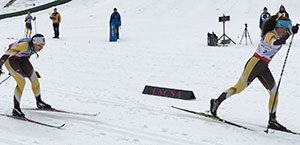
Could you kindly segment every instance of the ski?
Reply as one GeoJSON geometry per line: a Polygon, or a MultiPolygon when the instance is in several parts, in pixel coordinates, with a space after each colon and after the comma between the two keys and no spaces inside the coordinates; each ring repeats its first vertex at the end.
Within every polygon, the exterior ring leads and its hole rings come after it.
{"type": "Polygon", "coordinates": [[[0,114],[0,116],[3,116],[15,119],[24,121],[40,125],[48,127],[60,129],[66,125],[64,124],[60,125],[56,126],[57,125],[52,125],[45,123],[37,121],[24,117],[25,118],[20,117],[16,117],[11,115],[5,114],[0,114]]]}
{"type": "Polygon", "coordinates": [[[183,111],[198,115],[212,119],[218,121],[231,125],[237,127],[248,130],[254,131],[254,130],[243,126],[232,122],[226,120],[218,117],[212,116],[212,115],[200,112],[197,112],[181,108],[173,106],[170,107],[183,111]]]}
{"type": "MultiPolygon", "coordinates": [[[[276,131],[281,132],[288,133],[296,135],[300,135],[300,133],[299,132],[295,132],[288,129],[287,131],[280,130],[276,130],[269,128],[273,131],[276,131]]],[[[268,135],[268,132],[266,130],[265,131],[268,135]]]]}
{"type": "MultiPolygon", "coordinates": [[[[234,123],[218,117],[212,116],[212,115],[200,112],[197,112],[181,108],[173,106],[170,107],[183,111],[191,113],[205,117],[218,121],[231,125],[241,128],[252,131],[256,131],[255,130],[248,128],[238,124],[234,123]]],[[[300,135],[300,132],[295,132],[288,129],[287,131],[284,131],[271,129],[271,130],[276,131],[288,133],[296,135],[300,135]]],[[[267,133],[266,130],[265,132],[267,133]]]]}
{"type": "Polygon", "coordinates": [[[296,135],[300,135],[300,133],[299,132],[295,132],[290,130],[284,132],[290,133],[296,135]]]}
{"type": "Polygon", "coordinates": [[[63,110],[55,109],[56,108],[46,109],[32,108],[23,108],[21,109],[28,110],[41,111],[56,112],[70,114],[78,115],[87,116],[96,116],[100,114],[100,112],[94,114],[90,113],[73,112],[63,110]]]}

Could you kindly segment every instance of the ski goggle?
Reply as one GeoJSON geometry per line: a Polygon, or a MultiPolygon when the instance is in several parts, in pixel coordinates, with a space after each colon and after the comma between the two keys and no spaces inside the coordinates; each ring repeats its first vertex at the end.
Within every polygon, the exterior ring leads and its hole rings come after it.
{"type": "Polygon", "coordinates": [[[43,44],[36,42],[34,42],[32,43],[41,47],[44,47],[45,44],[43,44]]]}
{"type": "Polygon", "coordinates": [[[34,43],[32,44],[40,45],[38,46],[44,47],[45,43],[45,41],[44,37],[34,37],[32,42],[34,43]]]}
{"type": "Polygon", "coordinates": [[[287,20],[278,20],[276,23],[276,27],[285,28],[291,28],[292,26],[292,25],[291,21],[287,20]]]}

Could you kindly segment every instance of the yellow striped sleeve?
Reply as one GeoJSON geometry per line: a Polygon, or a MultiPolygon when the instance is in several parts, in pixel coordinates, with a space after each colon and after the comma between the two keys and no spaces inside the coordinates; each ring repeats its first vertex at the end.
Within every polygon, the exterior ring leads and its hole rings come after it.
{"type": "Polygon", "coordinates": [[[23,53],[23,52],[27,51],[28,45],[28,43],[24,42],[25,43],[20,43],[18,44],[14,47],[8,50],[7,50],[5,54],[7,54],[11,56],[15,55],[19,53],[23,53]]]}
{"type": "Polygon", "coordinates": [[[277,47],[273,45],[274,41],[278,40],[277,39],[277,37],[275,33],[271,32],[267,33],[267,34],[265,38],[265,43],[270,45],[272,48],[277,49],[279,49],[277,47]]]}

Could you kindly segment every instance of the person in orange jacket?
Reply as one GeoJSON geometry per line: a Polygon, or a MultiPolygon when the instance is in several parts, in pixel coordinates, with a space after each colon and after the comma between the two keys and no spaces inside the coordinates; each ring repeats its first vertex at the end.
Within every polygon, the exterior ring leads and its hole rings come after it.
{"type": "Polygon", "coordinates": [[[61,15],[57,12],[57,8],[54,8],[54,12],[51,14],[50,18],[52,21],[53,22],[54,36],[53,38],[59,38],[59,24],[61,21],[61,15]]]}

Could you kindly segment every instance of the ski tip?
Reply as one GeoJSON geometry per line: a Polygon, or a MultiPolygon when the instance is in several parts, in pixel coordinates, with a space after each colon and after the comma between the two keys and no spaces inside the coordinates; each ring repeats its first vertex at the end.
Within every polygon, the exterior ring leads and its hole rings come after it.
{"type": "Polygon", "coordinates": [[[97,112],[99,113],[91,114],[89,115],[91,116],[97,116],[102,112],[97,112]]]}
{"type": "Polygon", "coordinates": [[[98,113],[93,116],[96,116],[98,115],[102,112],[98,112],[98,113]]]}
{"type": "Polygon", "coordinates": [[[65,123],[64,123],[56,128],[61,129],[65,126],[65,123]]]}

